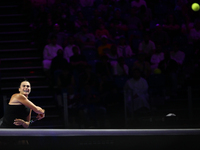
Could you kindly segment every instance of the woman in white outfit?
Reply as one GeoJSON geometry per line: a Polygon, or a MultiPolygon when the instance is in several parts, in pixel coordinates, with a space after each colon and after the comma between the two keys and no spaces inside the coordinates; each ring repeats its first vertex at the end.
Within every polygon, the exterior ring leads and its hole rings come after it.
{"type": "Polygon", "coordinates": [[[131,73],[132,77],[125,83],[124,90],[124,95],[126,107],[129,113],[132,113],[139,110],[143,108],[148,109],[150,108],[148,101],[149,98],[148,93],[148,85],[147,81],[143,78],[141,77],[141,73],[139,69],[135,68],[136,69],[133,69],[131,73]]]}

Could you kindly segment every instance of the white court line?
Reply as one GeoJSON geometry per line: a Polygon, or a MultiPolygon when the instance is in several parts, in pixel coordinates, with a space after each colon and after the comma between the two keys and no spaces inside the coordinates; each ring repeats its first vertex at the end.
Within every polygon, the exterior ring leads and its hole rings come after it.
{"type": "Polygon", "coordinates": [[[0,136],[135,136],[142,135],[140,136],[153,135],[200,135],[200,129],[0,129],[0,136]]]}

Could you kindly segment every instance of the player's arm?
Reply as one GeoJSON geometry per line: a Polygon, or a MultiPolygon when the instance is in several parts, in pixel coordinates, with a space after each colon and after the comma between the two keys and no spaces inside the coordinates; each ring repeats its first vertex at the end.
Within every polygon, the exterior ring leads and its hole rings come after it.
{"type": "Polygon", "coordinates": [[[30,124],[31,117],[32,109],[30,109],[30,112],[28,116],[27,117],[26,121],[23,121],[25,122],[21,125],[25,128],[28,128],[30,124]]]}
{"type": "Polygon", "coordinates": [[[30,124],[31,117],[32,109],[30,109],[30,112],[28,116],[27,115],[27,120],[24,122],[23,126],[24,128],[28,128],[30,124]]]}
{"type": "Polygon", "coordinates": [[[24,128],[28,128],[30,124],[31,114],[32,110],[30,108],[30,112],[26,119],[26,120],[16,118],[14,121],[14,123],[16,126],[20,126],[21,124],[24,128]]]}
{"type": "Polygon", "coordinates": [[[24,96],[20,94],[18,94],[17,96],[16,94],[16,99],[22,104],[28,107],[34,111],[35,113],[40,114],[44,114],[45,113],[44,109],[40,108],[42,107],[37,106],[30,101],[24,96]]]}

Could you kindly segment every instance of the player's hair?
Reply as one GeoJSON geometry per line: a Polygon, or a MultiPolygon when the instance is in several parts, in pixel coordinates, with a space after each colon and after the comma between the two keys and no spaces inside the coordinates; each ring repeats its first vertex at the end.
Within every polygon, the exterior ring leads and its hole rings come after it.
{"type": "Polygon", "coordinates": [[[24,78],[20,80],[20,83],[19,87],[20,87],[22,82],[27,82],[31,83],[27,80],[29,79],[24,78]]]}

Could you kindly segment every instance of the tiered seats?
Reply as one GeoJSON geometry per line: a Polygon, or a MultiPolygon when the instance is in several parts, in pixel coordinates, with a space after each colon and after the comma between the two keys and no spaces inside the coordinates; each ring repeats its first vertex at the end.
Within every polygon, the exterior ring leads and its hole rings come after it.
{"type": "MultiPolygon", "coordinates": [[[[1,76],[1,96],[9,100],[12,94],[17,93],[20,82],[23,78],[27,78],[31,82],[32,91],[29,98],[35,104],[40,106],[46,110],[46,117],[42,120],[33,124],[32,128],[59,128],[63,127],[63,119],[58,114],[56,106],[54,102],[53,92],[47,85],[45,77],[43,73],[42,60],[40,54],[35,46],[30,43],[32,42],[31,35],[31,31],[29,25],[29,20],[26,14],[21,14],[21,11],[19,7],[20,1],[10,0],[6,1],[0,1],[0,44],[1,66],[0,70],[1,76]]],[[[36,115],[33,111],[32,118],[36,117],[36,115]]],[[[0,117],[2,117],[2,113],[0,117]]]]}

